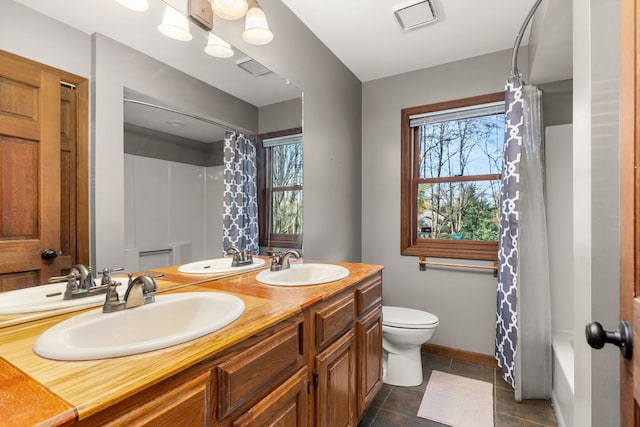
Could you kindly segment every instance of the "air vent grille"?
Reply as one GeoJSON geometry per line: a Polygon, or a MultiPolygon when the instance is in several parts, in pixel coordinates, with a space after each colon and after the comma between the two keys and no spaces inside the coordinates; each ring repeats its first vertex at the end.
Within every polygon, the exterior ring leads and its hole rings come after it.
{"type": "Polygon", "coordinates": [[[422,26],[437,21],[436,11],[430,0],[414,0],[396,6],[393,10],[395,16],[403,30],[408,31],[422,26]]]}

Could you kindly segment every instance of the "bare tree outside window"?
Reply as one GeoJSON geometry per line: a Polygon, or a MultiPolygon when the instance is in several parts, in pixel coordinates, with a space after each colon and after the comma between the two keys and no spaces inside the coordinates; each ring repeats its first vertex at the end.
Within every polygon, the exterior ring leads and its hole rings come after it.
{"type": "Polygon", "coordinates": [[[302,144],[289,144],[272,147],[272,217],[271,221],[272,233],[277,234],[302,234],[302,214],[303,192],[301,188],[303,184],[302,144]]]}
{"type": "Polygon", "coordinates": [[[499,229],[499,208],[502,155],[504,139],[504,92],[490,94],[402,109],[401,114],[401,251],[402,255],[485,260],[496,261],[499,229]]]}
{"type": "Polygon", "coordinates": [[[497,240],[499,211],[500,183],[498,179],[489,179],[482,176],[500,174],[499,163],[501,157],[504,134],[504,113],[421,125],[418,130],[419,148],[418,157],[418,177],[419,181],[417,194],[418,238],[482,240],[497,240]]]}
{"type": "Polygon", "coordinates": [[[303,216],[303,139],[301,127],[258,136],[258,191],[259,225],[260,245],[269,248],[302,248],[303,216]]]}

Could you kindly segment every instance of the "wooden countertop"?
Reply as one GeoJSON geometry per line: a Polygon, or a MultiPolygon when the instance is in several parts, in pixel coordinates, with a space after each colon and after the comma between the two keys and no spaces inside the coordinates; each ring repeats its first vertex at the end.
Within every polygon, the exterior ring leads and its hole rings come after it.
{"type": "MultiPolygon", "coordinates": [[[[31,406],[28,411],[33,417],[28,424],[65,425],[61,415],[77,413],[80,419],[102,410],[211,356],[294,315],[310,305],[335,295],[365,278],[382,270],[382,266],[345,263],[335,263],[350,269],[350,276],[339,281],[307,287],[279,287],[260,284],[256,279],[258,270],[216,280],[206,279],[200,283],[172,289],[166,292],[221,291],[237,295],[245,302],[246,310],[238,320],[218,331],[200,338],[164,349],[130,356],[90,361],[55,361],[42,358],[33,353],[32,346],[39,335],[51,326],[78,313],[69,313],[0,329],[0,354],[4,360],[63,401],[58,404],[66,403],[74,410],[64,412],[61,408],[58,416],[31,406]]],[[[3,360],[0,358],[0,426],[25,425],[16,422],[25,410],[24,403],[18,400],[14,382],[11,389],[3,378],[3,360]],[[14,397],[16,406],[8,405],[14,397]]],[[[163,279],[183,283],[184,276],[176,271],[163,279]]]]}

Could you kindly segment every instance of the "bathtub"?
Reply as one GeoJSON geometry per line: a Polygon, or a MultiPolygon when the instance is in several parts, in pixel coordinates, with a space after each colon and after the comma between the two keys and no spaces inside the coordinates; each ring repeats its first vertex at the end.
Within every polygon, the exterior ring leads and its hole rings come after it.
{"type": "Polygon", "coordinates": [[[559,427],[573,427],[574,386],[574,350],[572,334],[568,333],[555,332],[553,335],[552,347],[553,351],[553,368],[552,399],[553,407],[559,427]]]}

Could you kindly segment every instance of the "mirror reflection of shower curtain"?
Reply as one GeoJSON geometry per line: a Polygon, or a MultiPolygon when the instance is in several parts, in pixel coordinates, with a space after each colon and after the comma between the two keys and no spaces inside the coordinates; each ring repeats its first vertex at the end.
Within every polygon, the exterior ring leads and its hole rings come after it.
{"type": "Polygon", "coordinates": [[[238,132],[227,132],[224,141],[224,158],[223,229],[223,254],[230,246],[235,246],[241,249],[248,249],[257,254],[259,250],[258,241],[257,175],[256,158],[256,145],[254,140],[238,132]]]}
{"type": "Polygon", "coordinates": [[[543,148],[541,118],[541,91],[531,85],[524,85],[520,77],[511,77],[506,84],[505,143],[503,165],[498,270],[497,314],[496,337],[496,357],[505,381],[514,386],[516,400],[539,398],[549,398],[551,393],[551,331],[547,236],[543,182],[543,148]]]}

